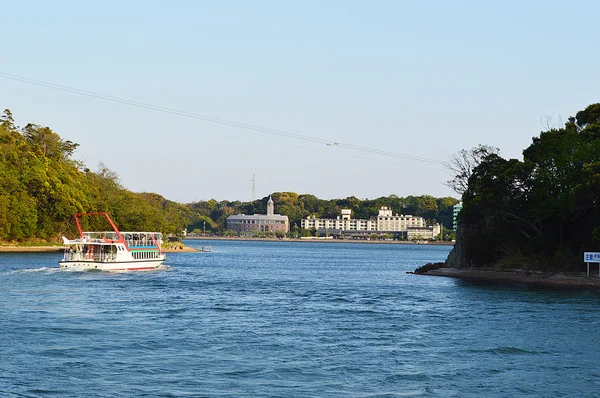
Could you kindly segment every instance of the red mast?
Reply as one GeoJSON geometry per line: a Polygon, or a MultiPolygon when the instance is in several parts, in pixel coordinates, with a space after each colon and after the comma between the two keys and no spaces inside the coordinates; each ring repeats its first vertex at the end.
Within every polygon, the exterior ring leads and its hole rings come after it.
{"type": "Polygon", "coordinates": [[[106,212],[92,212],[90,213],[77,213],[74,215],[78,230],[81,238],[83,238],[83,232],[78,217],[89,216],[105,216],[108,221],[121,242],[125,243],[124,237],[122,235],[110,217],[106,212]]]}

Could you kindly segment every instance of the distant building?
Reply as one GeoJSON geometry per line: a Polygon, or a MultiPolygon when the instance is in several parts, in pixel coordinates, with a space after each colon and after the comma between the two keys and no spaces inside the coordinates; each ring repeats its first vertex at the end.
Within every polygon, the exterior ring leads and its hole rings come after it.
{"type": "Polygon", "coordinates": [[[265,215],[260,214],[250,215],[241,214],[229,216],[226,221],[226,229],[241,234],[246,234],[250,235],[259,232],[274,232],[281,231],[285,233],[289,232],[289,221],[288,216],[280,215],[274,213],[274,202],[270,196],[267,205],[267,214],[265,215]]]}
{"type": "Polygon", "coordinates": [[[462,208],[462,202],[459,202],[453,206],[453,230],[456,231],[457,227],[457,218],[458,214],[462,208]]]}
{"type": "Polygon", "coordinates": [[[325,234],[350,236],[355,237],[364,236],[370,232],[377,233],[395,233],[396,236],[400,232],[408,238],[419,235],[419,239],[433,239],[437,237],[441,231],[439,224],[432,226],[426,226],[424,217],[418,217],[410,215],[394,215],[390,208],[383,206],[379,211],[378,215],[369,219],[351,219],[351,209],[341,209],[341,216],[334,219],[327,219],[310,216],[305,219],[301,220],[301,227],[305,229],[315,228],[321,235],[325,230],[325,234]],[[415,231],[415,233],[409,234],[410,230],[415,231]]]}
{"type": "Polygon", "coordinates": [[[406,240],[421,240],[436,239],[441,233],[441,224],[436,224],[423,227],[408,227],[406,233],[406,240]]]}
{"type": "Polygon", "coordinates": [[[311,215],[305,219],[301,220],[301,227],[305,229],[316,228],[314,229],[324,228],[344,230],[365,231],[406,231],[407,227],[412,226],[416,227],[425,226],[425,222],[424,218],[410,215],[393,215],[392,210],[385,206],[382,206],[378,215],[369,219],[351,219],[351,209],[341,209],[341,216],[334,219],[317,218],[311,215]]]}

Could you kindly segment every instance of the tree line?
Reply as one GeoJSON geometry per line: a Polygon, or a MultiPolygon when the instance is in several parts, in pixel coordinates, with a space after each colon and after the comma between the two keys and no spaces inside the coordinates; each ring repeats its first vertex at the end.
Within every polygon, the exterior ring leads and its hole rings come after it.
{"type": "MultiPolygon", "coordinates": [[[[227,216],[235,214],[265,214],[268,197],[249,202],[209,200],[186,204],[182,204],[171,201],[156,193],[133,193],[120,184],[118,174],[101,164],[96,171],[92,171],[84,164],[71,157],[80,144],[64,139],[50,128],[34,124],[28,124],[22,128],[15,125],[12,113],[7,108],[0,118],[0,242],[58,242],[61,235],[73,237],[77,233],[73,218],[74,213],[103,211],[108,213],[121,230],[138,230],[155,231],[177,235],[185,229],[220,234],[225,233],[227,216]]],[[[448,228],[452,226],[452,207],[458,200],[450,197],[437,198],[427,195],[402,198],[395,195],[369,200],[361,200],[355,197],[328,200],[320,199],[313,195],[290,192],[276,192],[271,195],[275,203],[277,213],[288,216],[292,227],[300,227],[301,219],[311,215],[330,218],[338,217],[342,208],[352,209],[354,218],[368,218],[377,214],[380,206],[388,206],[396,213],[422,216],[430,222],[440,222],[448,228]]],[[[108,228],[102,219],[83,218],[84,228],[104,230],[108,228]]]]}
{"type": "MultiPolygon", "coordinates": [[[[341,215],[341,209],[351,209],[353,218],[366,219],[377,215],[381,206],[386,206],[392,209],[394,213],[425,217],[428,223],[440,223],[448,229],[452,228],[453,206],[459,201],[451,197],[436,198],[429,195],[401,197],[395,195],[369,200],[362,200],[353,196],[343,199],[324,200],[310,194],[300,194],[293,192],[276,192],[270,195],[274,202],[276,213],[288,216],[291,228],[300,227],[302,219],[313,215],[319,218],[335,218],[341,215]]],[[[207,200],[193,203],[186,205],[194,215],[194,219],[188,227],[190,231],[201,232],[222,233],[226,227],[226,220],[228,216],[236,214],[266,214],[267,204],[269,196],[250,202],[207,200]]]]}

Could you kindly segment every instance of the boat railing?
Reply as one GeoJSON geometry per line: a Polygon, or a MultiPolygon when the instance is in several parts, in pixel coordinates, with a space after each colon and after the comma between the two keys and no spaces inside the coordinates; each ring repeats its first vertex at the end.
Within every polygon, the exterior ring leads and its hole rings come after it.
{"type": "MultiPolygon", "coordinates": [[[[160,247],[162,240],[162,234],[154,232],[123,232],[122,235],[127,246],[130,247],[145,247],[149,248],[154,247],[160,247]]],[[[83,232],[83,236],[76,241],[87,243],[112,243],[120,241],[119,237],[115,232],[108,231],[104,232],[83,232]]]]}
{"type": "Polygon", "coordinates": [[[110,241],[117,241],[119,240],[119,236],[114,232],[110,231],[105,231],[107,232],[84,232],[82,238],[80,239],[97,242],[109,240],[110,241]]]}
{"type": "Polygon", "coordinates": [[[131,239],[126,239],[126,243],[128,247],[152,247],[156,248],[157,244],[153,240],[147,239],[141,239],[137,240],[131,239]]]}
{"type": "Polygon", "coordinates": [[[122,234],[128,247],[145,247],[150,248],[154,247],[159,248],[162,241],[162,234],[157,232],[122,232],[122,234]]]}
{"type": "Polygon", "coordinates": [[[83,261],[106,262],[111,262],[116,260],[117,252],[90,251],[86,252],[82,251],[74,251],[69,249],[64,252],[64,261],[83,261]]]}

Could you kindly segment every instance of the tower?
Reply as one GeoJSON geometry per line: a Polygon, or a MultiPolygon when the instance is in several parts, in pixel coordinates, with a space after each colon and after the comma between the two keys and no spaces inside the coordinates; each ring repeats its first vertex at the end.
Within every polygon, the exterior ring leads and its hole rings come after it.
{"type": "Polygon", "coordinates": [[[267,215],[270,216],[274,215],[274,203],[270,195],[269,198],[267,205],[267,215]]]}

